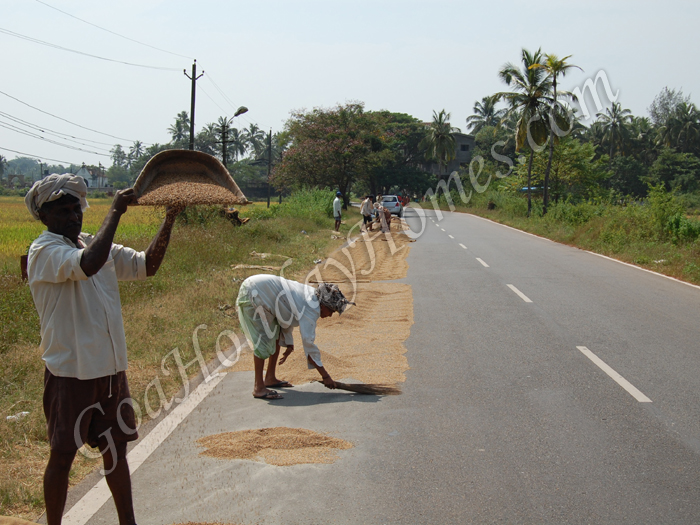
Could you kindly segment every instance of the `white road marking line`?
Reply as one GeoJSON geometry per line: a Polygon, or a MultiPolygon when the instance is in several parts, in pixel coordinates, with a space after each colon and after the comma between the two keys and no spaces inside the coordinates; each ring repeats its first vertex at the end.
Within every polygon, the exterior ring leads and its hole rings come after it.
{"type": "MultiPolygon", "coordinates": [[[[127,455],[131,476],[158,447],[219,383],[224,378],[225,374],[214,374],[208,383],[204,381],[179,405],[175,408],[137,445],[127,455]]],[[[111,497],[111,493],[106,482],[106,478],[102,477],[64,516],[62,523],[66,525],[83,525],[88,522],[111,497]]]]}
{"type": "Polygon", "coordinates": [[[508,287],[521,298],[524,302],[528,303],[532,303],[533,301],[531,300],[514,286],[511,284],[507,284],[508,287]]]}
{"type": "Polygon", "coordinates": [[[440,228],[439,224],[435,223],[435,226],[439,228],[440,228]]]}
{"type": "Polygon", "coordinates": [[[444,232],[446,231],[442,228],[439,228],[444,232]]]}
{"type": "Polygon", "coordinates": [[[681,280],[658,272],[651,270],[629,263],[622,261],[600,254],[591,251],[585,250],[588,253],[605,259],[625,265],[634,268],[659,276],[663,277],[700,290],[700,286],[690,283],[681,280]]]}
{"type": "Polygon", "coordinates": [[[466,250],[467,248],[464,244],[460,243],[459,242],[459,246],[460,246],[464,249],[466,250]]]}
{"type": "Polygon", "coordinates": [[[484,267],[488,268],[489,266],[486,262],[481,259],[477,257],[476,260],[480,262],[484,267]]]}
{"type": "Polygon", "coordinates": [[[454,239],[454,237],[452,235],[448,234],[448,237],[452,239],[454,239]]]}
{"type": "Polygon", "coordinates": [[[585,346],[577,346],[577,349],[583,353],[587,357],[610,377],[622,387],[639,402],[646,403],[651,403],[652,401],[635,387],[609,366],[585,346]]]}
{"type": "MultiPolygon", "coordinates": [[[[700,290],[700,286],[688,282],[645,268],[600,254],[587,250],[583,250],[590,254],[612,261],[665,278],[700,290]]],[[[467,214],[479,219],[522,233],[541,239],[559,244],[562,244],[547,238],[508,226],[474,214],[467,214]]]]}
{"type": "MultiPolygon", "coordinates": [[[[541,239],[551,242],[555,243],[557,242],[542,236],[541,236],[528,232],[494,221],[474,214],[467,213],[467,214],[477,218],[512,230],[528,235],[541,239]]],[[[557,243],[560,244],[562,243],[557,243]]]]}

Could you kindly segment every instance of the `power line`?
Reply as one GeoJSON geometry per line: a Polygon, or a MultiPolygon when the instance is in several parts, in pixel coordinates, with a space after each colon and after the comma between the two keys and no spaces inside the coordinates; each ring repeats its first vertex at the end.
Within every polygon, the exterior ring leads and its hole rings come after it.
{"type": "Polygon", "coordinates": [[[2,28],[0,28],[0,33],[2,33],[32,42],[53,48],[70,52],[94,58],[105,61],[138,67],[150,69],[169,71],[178,71],[178,68],[170,68],[146,65],[117,60],[103,57],[68,48],[47,42],[24,35],[2,28]]]}
{"type": "Polygon", "coordinates": [[[74,136],[69,134],[63,133],[41,126],[36,125],[22,119],[13,116],[7,113],[0,111],[0,116],[15,122],[19,124],[36,130],[41,132],[63,137],[64,137],[68,140],[72,139],[77,142],[82,140],[88,142],[101,145],[112,146],[113,144],[74,136]]]}
{"type": "MultiPolygon", "coordinates": [[[[12,124],[0,121],[0,127],[2,127],[30,137],[48,141],[54,144],[73,148],[72,146],[59,142],[55,141],[35,132],[22,129],[12,124]]],[[[70,141],[80,145],[90,147],[104,151],[109,152],[110,150],[92,145],[69,139],[66,139],[62,137],[57,137],[57,138],[70,141]]]]}
{"type": "Polygon", "coordinates": [[[172,52],[150,45],[120,34],[80,18],[55,7],[41,0],[35,0],[38,2],[48,7],[64,14],[82,22],[119,37],[156,50],[176,56],[184,58],[192,58],[176,53],[172,52]]]}
{"type": "Polygon", "coordinates": [[[235,105],[231,100],[225,93],[216,83],[211,76],[212,75],[208,75],[208,79],[219,93],[221,94],[224,99],[230,106],[234,111],[237,109],[235,105]]]}
{"type": "MultiPolygon", "coordinates": [[[[37,111],[45,114],[57,119],[86,130],[123,141],[131,142],[135,142],[134,140],[128,139],[121,137],[116,136],[89,128],[73,122],[66,119],[40,109],[25,102],[2,91],[0,91],[0,95],[1,94],[37,111]]],[[[144,143],[144,145],[153,145],[148,143],[144,143]]]]}
{"type": "Polygon", "coordinates": [[[38,159],[43,159],[61,163],[63,164],[76,165],[75,163],[63,160],[49,158],[37,156],[35,155],[22,152],[6,148],[0,146],[0,150],[7,151],[21,155],[38,159]]]}
{"type": "Polygon", "coordinates": [[[224,117],[227,113],[227,111],[220,106],[204,89],[200,86],[200,90],[220,109],[223,113],[224,117]]]}
{"type": "Polygon", "coordinates": [[[0,128],[9,129],[18,133],[50,143],[56,145],[70,149],[80,151],[87,153],[92,154],[108,157],[112,156],[111,155],[103,153],[92,151],[87,150],[73,146],[61,143],[32,133],[17,129],[2,123],[0,123],[0,128]]]}

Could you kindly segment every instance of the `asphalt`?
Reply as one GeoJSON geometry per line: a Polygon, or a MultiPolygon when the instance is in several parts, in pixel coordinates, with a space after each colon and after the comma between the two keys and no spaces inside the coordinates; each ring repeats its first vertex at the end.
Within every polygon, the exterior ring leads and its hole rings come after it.
{"type": "MultiPolygon", "coordinates": [[[[696,523],[700,521],[700,383],[698,347],[700,290],[573,248],[519,232],[470,215],[447,212],[439,222],[430,211],[421,236],[411,246],[407,282],[413,289],[415,323],[406,344],[409,367],[401,396],[377,398],[330,392],[316,383],[286,390],[284,400],[270,403],[251,399],[251,373],[229,373],[133,475],[136,515],[141,525],[198,521],[240,523],[406,523],[696,523]],[[200,456],[195,439],[213,433],[270,426],[291,426],[327,432],[355,443],[335,464],[277,467],[249,461],[225,461],[200,456]],[[652,401],[642,404],[584,355],[577,347],[588,348],[652,401]],[[512,285],[533,302],[526,302],[507,285],[512,285]]],[[[92,524],[117,522],[111,499],[88,521],[92,524]]],[[[420,219],[409,209],[405,217],[414,230],[421,230],[420,219]]]]}

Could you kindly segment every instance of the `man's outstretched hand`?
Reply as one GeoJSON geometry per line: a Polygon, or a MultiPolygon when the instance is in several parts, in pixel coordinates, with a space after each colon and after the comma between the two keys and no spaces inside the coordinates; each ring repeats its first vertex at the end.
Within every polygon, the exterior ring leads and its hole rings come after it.
{"type": "Polygon", "coordinates": [[[117,212],[121,214],[126,213],[128,205],[137,203],[137,197],[132,187],[124,190],[118,190],[115,195],[112,204],[112,208],[117,212]]]}

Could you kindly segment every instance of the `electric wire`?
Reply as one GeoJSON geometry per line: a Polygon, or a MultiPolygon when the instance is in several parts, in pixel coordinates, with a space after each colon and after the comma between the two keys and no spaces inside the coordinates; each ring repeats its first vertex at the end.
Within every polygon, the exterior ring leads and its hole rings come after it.
{"type": "MultiPolygon", "coordinates": [[[[0,95],[1,94],[35,110],[50,116],[57,119],[78,127],[92,132],[122,141],[135,142],[134,140],[116,136],[83,126],[48,112],[40,109],[2,91],[0,91],[0,95]]],[[[153,144],[143,142],[144,145],[151,145],[153,144]]]]}
{"type": "Polygon", "coordinates": [[[180,57],[190,59],[190,57],[156,47],[120,34],[83,19],[55,7],[41,0],[36,0],[37,2],[66,15],[82,22],[119,37],[130,41],[150,48],[159,51],[180,57]]]}
{"type": "Polygon", "coordinates": [[[219,105],[206,91],[201,85],[199,88],[215,105],[222,111],[225,116],[227,114],[226,110],[219,105]]]}
{"type": "Polygon", "coordinates": [[[13,121],[19,124],[41,132],[58,136],[65,137],[66,140],[83,141],[101,145],[111,146],[114,144],[74,136],[69,134],[63,133],[41,126],[36,125],[7,113],[0,111],[0,116],[13,121]]]}
{"type": "Polygon", "coordinates": [[[0,123],[0,128],[9,129],[18,133],[50,143],[56,145],[69,149],[80,151],[87,153],[92,154],[109,157],[112,155],[109,154],[92,151],[77,147],[65,144],[43,137],[31,133],[16,129],[12,129],[10,126],[0,123]]]}
{"type": "Polygon", "coordinates": [[[230,105],[231,109],[235,112],[237,109],[235,105],[231,100],[225,93],[216,83],[209,73],[207,76],[208,79],[219,93],[220,93],[226,102],[230,105]]]}
{"type": "Polygon", "coordinates": [[[56,49],[62,50],[105,61],[149,69],[168,71],[179,71],[179,68],[172,68],[139,64],[103,57],[68,48],[47,42],[24,35],[2,28],[0,28],[0,33],[4,33],[4,34],[29,41],[35,43],[47,46],[56,49]]]}
{"type": "MultiPolygon", "coordinates": [[[[46,137],[40,134],[22,129],[12,124],[0,121],[0,126],[10,130],[30,137],[48,141],[54,144],[60,145],[68,147],[70,146],[63,143],[57,142],[53,139],[49,139],[46,137]]],[[[57,138],[70,141],[83,146],[90,147],[107,152],[108,152],[112,149],[103,148],[93,145],[87,144],[77,141],[61,137],[57,137],[57,138]]]]}
{"type": "Polygon", "coordinates": [[[43,159],[51,161],[58,162],[63,164],[78,165],[74,163],[69,161],[50,158],[37,156],[32,154],[27,153],[18,151],[0,146],[0,150],[7,151],[28,157],[39,159],[43,159]]]}

